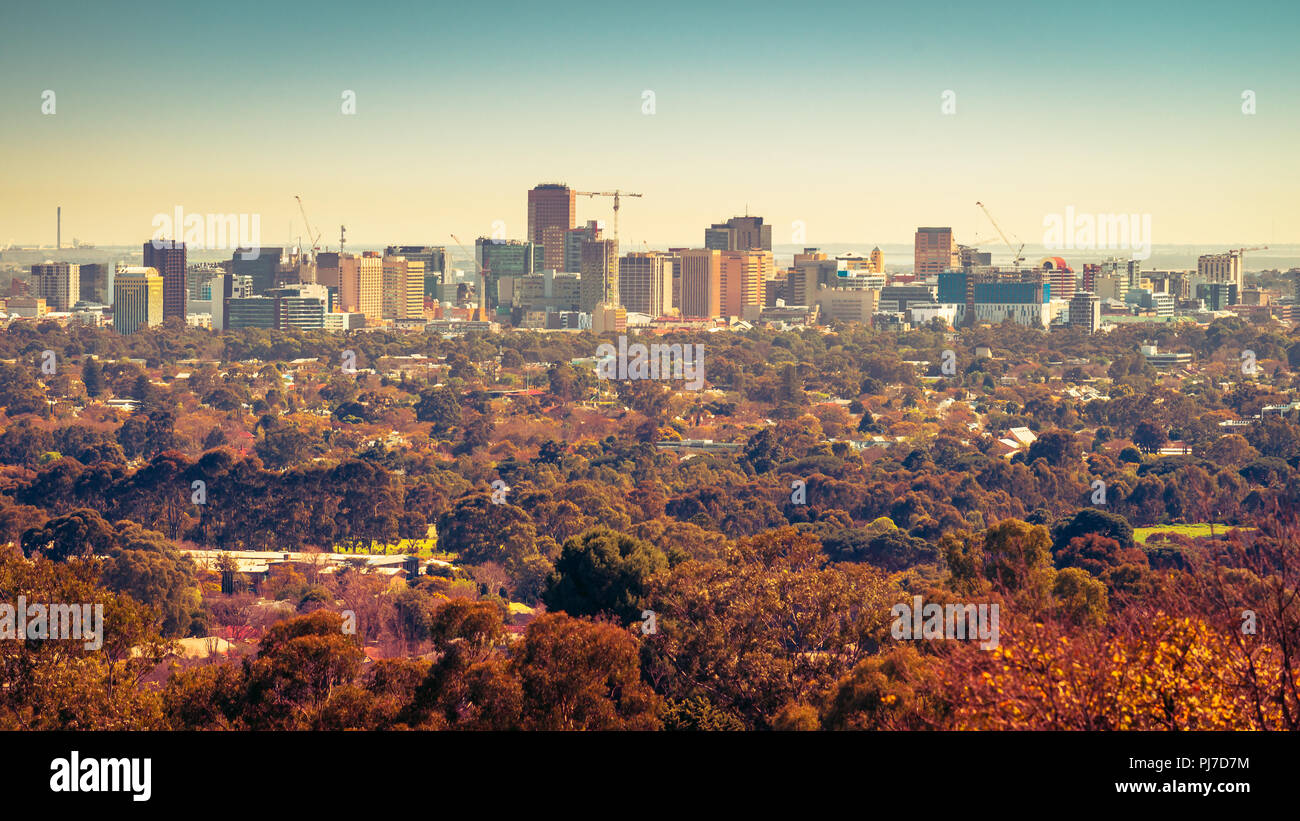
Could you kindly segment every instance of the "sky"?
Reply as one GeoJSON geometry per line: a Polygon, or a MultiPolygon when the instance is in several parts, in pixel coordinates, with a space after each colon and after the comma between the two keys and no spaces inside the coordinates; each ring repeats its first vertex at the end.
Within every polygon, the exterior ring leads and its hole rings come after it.
{"type": "MultiPolygon", "coordinates": [[[[1300,4],[1282,2],[905,3],[660,2],[619,5],[587,2],[209,3],[62,4],[5,0],[0,18],[0,244],[54,243],[54,208],[63,206],[63,243],[135,244],[151,238],[158,213],[259,214],[262,245],[278,245],[305,233],[294,195],[300,195],[323,246],[337,247],[339,224],[347,224],[349,246],[468,242],[502,227],[509,238],[526,238],[526,190],[543,181],[566,182],[579,190],[640,192],[622,205],[620,229],[623,248],[701,245],[705,226],[748,211],[772,222],[774,243],[909,243],[917,226],[951,225],[960,241],[999,244],[976,200],[983,201],[1008,233],[1032,245],[1043,239],[1045,217],[1063,214],[1150,214],[1152,242],[1245,245],[1299,242],[1300,4]],[[355,114],[342,114],[344,91],[355,92],[355,114]],[[1243,114],[1244,91],[1254,92],[1255,114],[1243,114]],[[46,90],[54,91],[54,114],[42,113],[46,90]]],[[[611,219],[610,200],[579,198],[577,219],[611,219]]]]}

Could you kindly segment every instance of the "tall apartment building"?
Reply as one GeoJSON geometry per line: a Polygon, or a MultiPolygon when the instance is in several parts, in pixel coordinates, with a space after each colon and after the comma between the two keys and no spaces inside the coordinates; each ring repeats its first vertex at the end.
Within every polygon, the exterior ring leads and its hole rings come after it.
{"type": "Polygon", "coordinates": [[[564,184],[549,183],[536,186],[528,192],[527,207],[527,239],[542,248],[542,268],[563,271],[565,263],[565,233],[575,226],[575,192],[564,184]]]}
{"type": "Polygon", "coordinates": [[[621,257],[619,263],[619,284],[620,302],[629,311],[659,317],[668,313],[672,305],[673,260],[665,255],[655,252],[632,252],[621,257]]]}
{"type": "Polygon", "coordinates": [[[915,233],[914,244],[914,272],[917,277],[935,276],[946,271],[955,270],[961,268],[961,253],[959,247],[954,240],[952,229],[948,227],[919,227],[915,233]]]}
{"type": "Polygon", "coordinates": [[[764,225],[762,217],[738,216],[730,219],[726,222],[714,224],[705,230],[705,248],[724,251],[772,250],[771,225],[764,225]]]}
{"type": "Polygon", "coordinates": [[[156,243],[152,241],[143,243],[143,267],[152,268],[163,278],[163,318],[178,317],[184,322],[187,315],[188,284],[186,274],[186,243],[160,240],[156,243]]]}
{"type": "Polygon", "coordinates": [[[115,330],[120,334],[132,334],[141,327],[153,327],[161,324],[164,318],[165,280],[153,267],[122,267],[115,274],[114,283],[113,321],[115,330]]]}
{"type": "Polygon", "coordinates": [[[576,227],[564,232],[564,258],[563,267],[557,270],[574,273],[581,271],[581,251],[583,242],[603,239],[603,225],[599,221],[589,220],[585,225],[576,227]]]}
{"type": "Polygon", "coordinates": [[[382,261],[383,282],[382,291],[382,315],[385,320],[423,319],[423,302],[426,277],[423,260],[411,260],[401,256],[383,256],[382,261]]]}
{"type": "Polygon", "coordinates": [[[590,313],[601,303],[617,303],[620,295],[619,286],[619,260],[617,252],[617,243],[613,240],[584,241],[581,258],[581,296],[580,311],[590,313]]]}
{"type": "Polygon", "coordinates": [[[1089,334],[1095,334],[1101,326],[1101,316],[1100,297],[1084,290],[1074,294],[1070,300],[1069,315],[1069,323],[1071,327],[1078,328],[1089,334]]]}
{"type": "Polygon", "coordinates": [[[774,275],[774,263],[771,251],[721,251],[720,281],[721,299],[721,316],[744,316],[744,306],[762,306],[764,302],[764,281],[774,275]]]}
{"type": "Polygon", "coordinates": [[[1231,251],[1226,253],[1200,256],[1198,260],[1197,272],[1199,281],[1209,284],[1223,283],[1237,286],[1238,294],[1243,288],[1241,257],[1240,253],[1236,251],[1231,251]]]}
{"type": "Polygon", "coordinates": [[[344,312],[358,312],[365,315],[367,324],[382,325],[383,313],[382,295],[383,289],[383,262],[378,252],[367,251],[359,257],[349,254],[339,254],[339,301],[344,312]]]}
{"type": "Polygon", "coordinates": [[[682,249],[675,252],[681,261],[680,290],[680,312],[683,317],[718,317],[722,315],[721,286],[721,251],[714,249],[682,249]]]}
{"type": "Polygon", "coordinates": [[[71,263],[48,261],[31,265],[31,290],[34,297],[45,299],[49,311],[66,313],[80,298],[81,291],[80,276],[80,265],[71,263]]]}
{"type": "Polygon", "coordinates": [[[422,286],[422,296],[437,299],[441,298],[441,285],[446,281],[447,265],[446,246],[389,245],[385,250],[384,257],[399,256],[411,261],[423,263],[424,279],[422,286]]]}

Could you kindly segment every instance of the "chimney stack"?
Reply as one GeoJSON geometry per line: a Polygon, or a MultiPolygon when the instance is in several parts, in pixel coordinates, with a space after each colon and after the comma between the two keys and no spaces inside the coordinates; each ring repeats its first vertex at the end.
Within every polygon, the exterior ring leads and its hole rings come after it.
{"type": "Polygon", "coordinates": [[[56,207],[56,250],[61,248],[61,206],[56,207]]]}

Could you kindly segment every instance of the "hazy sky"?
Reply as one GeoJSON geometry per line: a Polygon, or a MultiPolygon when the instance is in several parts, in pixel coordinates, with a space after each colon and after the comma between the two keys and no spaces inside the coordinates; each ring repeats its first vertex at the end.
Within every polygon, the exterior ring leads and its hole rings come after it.
{"type": "MultiPolygon", "coordinates": [[[[0,243],[54,243],[54,206],[63,205],[65,242],[136,243],[151,237],[155,213],[260,213],[264,246],[304,233],[293,195],[301,194],[324,245],[337,245],[340,222],[354,244],[471,242],[502,219],[511,238],[526,235],[525,190],[541,181],[563,181],[585,191],[621,188],[646,195],[623,204],[623,247],[701,244],[705,225],[748,210],[773,222],[775,243],[791,242],[793,221],[803,221],[807,241],[909,242],[917,225],[953,225],[962,241],[995,236],[974,201],[983,200],[1006,229],[1032,245],[1041,240],[1046,213],[1149,213],[1156,244],[1300,242],[1300,50],[1296,2],[1075,3],[681,3],[491,2],[133,3],[134,8],[7,0],[0,12],[0,243]],[[341,114],[343,90],[356,93],[356,115],[341,114]],[[56,114],[41,114],[43,90],[56,93],[56,114]],[[941,114],[943,91],[955,91],[956,114],[941,114]],[[1257,114],[1242,114],[1242,92],[1255,92],[1257,114]],[[642,114],[645,90],[654,91],[655,114],[642,114]]],[[[578,220],[611,217],[608,199],[579,199],[578,220]]]]}

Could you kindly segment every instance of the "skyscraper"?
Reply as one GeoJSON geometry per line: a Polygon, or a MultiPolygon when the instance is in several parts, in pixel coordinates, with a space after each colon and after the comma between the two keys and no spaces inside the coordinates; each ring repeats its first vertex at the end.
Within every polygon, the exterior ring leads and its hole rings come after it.
{"type": "Polygon", "coordinates": [[[591,313],[600,303],[617,303],[619,298],[619,261],[617,251],[617,243],[613,240],[599,240],[583,242],[581,257],[581,294],[580,311],[591,313]]]}
{"type": "Polygon", "coordinates": [[[543,253],[541,247],[530,241],[503,240],[479,237],[475,244],[476,264],[483,273],[485,282],[485,307],[492,312],[501,302],[499,285],[503,279],[511,280],[538,272],[543,267],[542,262],[543,253]]]}
{"type": "Polygon", "coordinates": [[[383,287],[383,261],[377,252],[366,251],[359,257],[349,254],[339,254],[339,296],[343,311],[364,313],[368,324],[381,325],[383,317],[382,295],[383,287]]]}
{"type": "Polygon", "coordinates": [[[772,276],[774,269],[772,254],[768,251],[747,250],[721,252],[720,279],[721,301],[721,316],[744,316],[744,306],[760,306],[764,304],[764,282],[772,276]]]}
{"type": "Polygon", "coordinates": [[[63,262],[45,261],[47,262],[31,265],[31,276],[32,296],[45,299],[49,310],[56,312],[66,312],[81,298],[80,265],[63,262]]]}
{"type": "Polygon", "coordinates": [[[705,248],[727,251],[772,250],[771,225],[763,225],[763,217],[736,216],[726,222],[712,225],[705,231],[705,248]]]}
{"type": "Polygon", "coordinates": [[[277,286],[277,280],[283,249],[279,247],[262,247],[257,249],[257,256],[252,256],[252,250],[241,248],[233,253],[229,271],[235,276],[250,276],[255,294],[261,294],[277,286]]]}
{"type": "Polygon", "coordinates": [[[384,256],[401,256],[410,261],[423,262],[424,272],[423,295],[435,299],[441,299],[441,286],[445,281],[447,267],[446,246],[425,246],[400,245],[387,247],[384,256]]]}
{"type": "Polygon", "coordinates": [[[673,262],[671,258],[656,252],[632,252],[620,258],[618,269],[620,301],[627,310],[657,317],[665,315],[672,306],[673,262]]]}
{"type": "Polygon", "coordinates": [[[142,327],[152,327],[161,324],[164,318],[165,290],[165,281],[153,267],[124,267],[117,271],[114,278],[114,294],[113,313],[114,329],[120,334],[130,334],[142,327]]]}
{"type": "Polygon", "coordinates": [[[919,227],[915,234],[914,259],[914,272],[917,277],[928,277],[961,267],[961,259],[959,247],[954,241],[952,229],[948,227],[919,227]]]}
{"type": "Polygon", "coordinates": [[[424,261],[420,260],[411,260],[401,256],[383,256],[383,287],[382,308],[384,320],[421,319],[423,316],[423,300],[425,281],[424,261]]]}
{"type": "Polygon", "coordinates": [[[563,270],[565,263],[565,232],[573,228],[575,221],[575,192],[566,185],[554,183],[539,184],[528,192],[527,224],[528,240],[543,247],[543,269],[563,270]]]}
{"type": "Polygon", "coordinates": [[[603,239],[603,226],[599,221],[589,220],[585,225],[576,227],[565,232],[563,272],[581,272],[581,248],[583,242],[603,239]]]}
{"type": "Polygon", "coordinates": [[[721,317],[721,251],[714,249],[683,249],[676,252],[681,259],[680,312],[683,317],[721,317]]]}
{"type": "Polygon", "coordinates": [[[163,319],[175,316],[185,321],[187,312],[188,284],[186,274],[186,244],[182,242],[161,240],[143,243],[143,267],[152,268],[162,277],[163,286],[162,303],[162,315],[163,319]]]}

